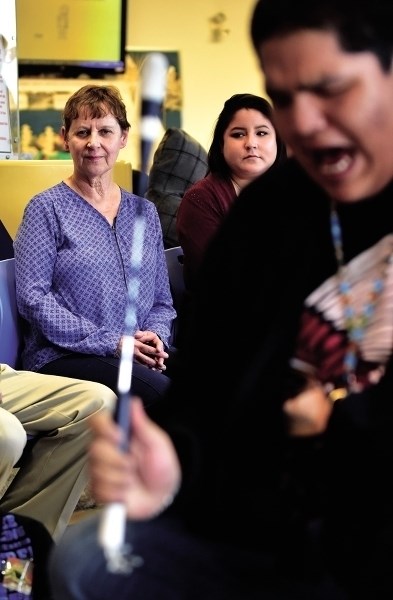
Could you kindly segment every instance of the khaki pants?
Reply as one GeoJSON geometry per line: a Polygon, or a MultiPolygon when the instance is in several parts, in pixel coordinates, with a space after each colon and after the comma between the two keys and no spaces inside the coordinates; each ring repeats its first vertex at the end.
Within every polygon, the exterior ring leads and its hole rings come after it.
{"type": "Polygon", "coordinates": [[[22,455],[27,439],[26,432],[18,419],[9,412],[0,406],[0,496],[11,474],[13,467],[22,455]]]}
{"type": "Polygon", "coordinates": [[[0,501],[0,510],[28,516],[43,523],[56,541],[63,533],[87,482],[86,460],[90,433],[86,423],[90,416],[104,409],[113,410],[116,397],[112,390],[99,383],[12,369],[6,365],[1,365],[2,410],[0,410],[0,435],[9,439],[2,442],[8,451],[0,456],[0,481],[8,479],[14,463],[19,458],[25,437],[20,428],[20,423],[27,434],[43,434],[24,461],[22,467],[0,501]],[[17,418],[17,423],[12,419],[13,415],[17,418]]]}

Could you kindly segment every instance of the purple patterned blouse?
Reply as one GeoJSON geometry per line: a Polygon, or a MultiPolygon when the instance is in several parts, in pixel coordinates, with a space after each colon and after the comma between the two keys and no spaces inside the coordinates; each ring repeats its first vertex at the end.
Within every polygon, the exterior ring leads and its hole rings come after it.
{"type": "Polygon", "coordinates": [[[113,226],[92,206],[62,182],[31,198],[28,204],[14,242],[18,309],[28,324],[25,335],[25,346],[23,354],[23,368],[35,371],[48,362],[72,352],[109,356],[113,356],[123,333],[128,294],[127,283],[130,277],[130,256],[132,244],[132,234],[138,206],[142,206],[145,223],[144,244],[137,304],[137,329],[154,331],[168,346],[172,322],[176,315],[172,302],[159,217],[154,204],[122,189],[119,210],[113,226]]]}

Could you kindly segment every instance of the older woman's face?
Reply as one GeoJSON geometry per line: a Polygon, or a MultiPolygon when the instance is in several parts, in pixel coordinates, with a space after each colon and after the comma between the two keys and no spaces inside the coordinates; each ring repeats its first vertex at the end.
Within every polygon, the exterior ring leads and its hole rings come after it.
{"type": "Polygon", "coordinates": [[[271,167],[277,156],[277,143],[275,130],[270,120],[258,110],[245,108],[236,112],[224,133],[223,144],[223,154],[226,162],[230,168],[234,178],[251,181],[271,167]]]}
{"type": "Polygon", "coordinates": [[[125,147],[128,137],[128,131],[123,131],[120,127],[117,120],[111,113],[101,118],[93,118],[87,114],[85,114],[72,121],[69,131],[65,134],[63,130],[65,148],[70,152],[76,169],[90,176],[98,176],[113,168],[118,156],[120,150],[125,147]]]}

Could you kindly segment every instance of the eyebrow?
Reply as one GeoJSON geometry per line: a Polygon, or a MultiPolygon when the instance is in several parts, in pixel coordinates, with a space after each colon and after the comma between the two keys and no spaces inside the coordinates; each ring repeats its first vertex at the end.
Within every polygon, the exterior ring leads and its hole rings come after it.
{"type": "Polygon", "coordinates": [[[342,78],[336,74],[332,74],[330,75],[326,75],[321,77],[318,81],[300,84],[293,89],[289,90],[280,88],[275,88],[271,86],[266,82],[265,88],[268,96],[275,95],[282,95],[291,96],[297,92],[308,91],[317,92],[325,88],[336,84],[341,82],[342,78]]]}
{"type": "MultiPolygon", "coordinates": [[[[262,124],[256,125],[251,128],[254,129],[254,130],[264,128],[270,129],[272,126],[272,125],[265,123],[262,124]]],[[[239,130],[245,131],[249,128],[248,127],[238,126],[234,126],[230,128],[230,131],[239,130]]]]}

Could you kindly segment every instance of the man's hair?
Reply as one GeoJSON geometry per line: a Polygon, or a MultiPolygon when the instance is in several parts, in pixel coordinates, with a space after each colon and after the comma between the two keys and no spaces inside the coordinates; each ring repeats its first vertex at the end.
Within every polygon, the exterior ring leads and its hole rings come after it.
{"type": "Polygon", "coordinates": [[[259,0],[254,8],[251,20],[251,37],[254,48],[258,51],[260,44],[271,38],[286,34],[301,29],[314,29],[334,32],[343,50],[349,52],[357,52],[370,51],[376,55],[384,71],[388,71],[392,65],[393,47],[393,0],[259,0]]]}

